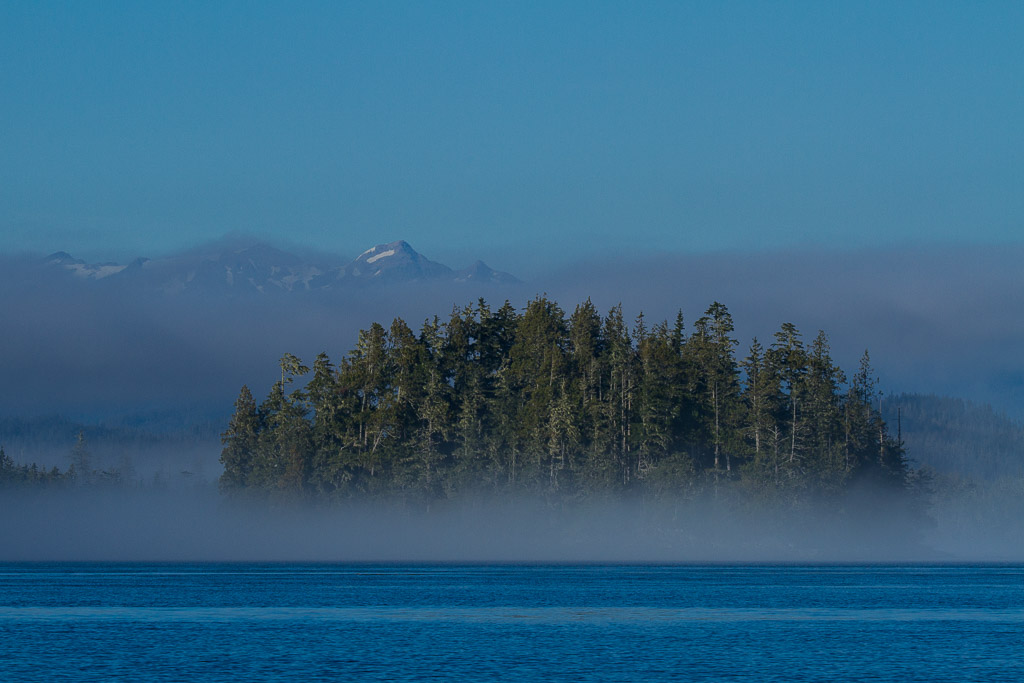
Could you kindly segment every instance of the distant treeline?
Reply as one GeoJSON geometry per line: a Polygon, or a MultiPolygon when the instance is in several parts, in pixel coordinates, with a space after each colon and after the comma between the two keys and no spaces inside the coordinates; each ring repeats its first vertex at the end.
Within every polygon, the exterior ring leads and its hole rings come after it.
{"type": "Polygon", "coordinates": [[[102,471],[93,469],[91,465],[91,455],[87,447],[84,433],[80,432],[74,445],[70,452],[70,463],[66,471],[54,466],[48,469],[35,463],[17,464],[0,445],[0,488],[57,488],[71,486],[106,484],[124,484],[125,473],[115,469],[102,471]]]}
{"type": "Polygon", "coordinates": [[[562,497],[677,493],[702,482],[742,487],[761,497],[797,500],[810,493],[837,492],[864,478],[895,488],[907,487],[909,472],[902,447],[889,433],[877,410],[877,390],[867,353],[850,379],[832,360],[824,332],[806,344],[793,324],[784,324],[767,347],[755,339],[743,359],[737,359],[732,318],[724,305],[714,302],[687,332],[681,312],[674,321],[649,325],[642,314],[628,325],[619,305],[602,317],[588,299],[567,316],[556,302],[538,296],[520,312],[507,302],[495,311],[485,301],[453,311],[448,321],[428,320],[416,334],[401,318],[360,332],[356,347],[336,365],[323,353],[308,367],[290,353],[280,360],[280,378],[260,405],[244,386],[223,439],[221,489],[227,493],[256,492],[279,496],[393,496],[429,501],[471,492],[510,492],[562,497]]]}
{"type": "Polygon", "coordinates": [[[985,404],[976,404],[962,399],[935,395],[901,394],[886,398],[883,408],[885,417],[891,421],[901,420],[903,437],[917,464],[940,473],[946,473],[979,480],[994,481],[1004,478],[1021,478],[1024,474],[1024,424],[985,404]]]}
{"type": "Polygon", "coordinates": [[[55,466],[49,469],[42,467],[35,463],[18,465],[6,452],[4,448],[0,446],[0,489],[16,487],[34,487],[63,485],[72,479],[68,471],[61,471],[55,466]]]}
{"type": "Polygon", "coordinates": [[[119,465],[113,466],[106,464],[97,466],[97,461],[87,442],[84,430],[79,432],[73,446],[67,454],[68,464],[64,469],[54,466],[41,466],[35,462],[16,462],[8,453],[4,446],[0,445],[0,491],[19,489],[40,491],[47,490],[59,491],[86,490],[97,492],[107,492],[115,489],[156,490],[164,490],[172,486],[177,487],[201,488],[209,484],[189,470],[181,470],[177,475],[160,470],[144,478],[136,469],[129,453],[124,453],[119,465]]]}

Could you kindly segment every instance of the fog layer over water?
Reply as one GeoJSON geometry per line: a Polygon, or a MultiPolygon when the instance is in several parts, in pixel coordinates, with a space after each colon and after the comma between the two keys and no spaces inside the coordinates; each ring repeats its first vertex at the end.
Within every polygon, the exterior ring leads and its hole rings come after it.
{"type": "MultiPolygon", "coordinates": [[[[60,412],[81,416],[116,417],[161,406],[183,407],[201,421],[228,414],[243,382],[261,397],[278,376],[277,358],[289,351],[307,360],[324,349],[336,360],[353,347],[358,329],[400,315],[413,326],[483,295],[495,303],[508,296],[517,306],[543,291],[569,310],[588,296],[603,311],[622,301],[628,318],[643,309],[651,320],[670,318],[682,307],[688,328],[712,301],[723,301],[734,314],[742,355],[751,335],[766,341],[782,322],[793,321],[809,339],[820,327],[830,334],[835,360],[849,370],[867,347],[885,391],[932,391],[990,401],[1015,414],[1024,414],[1020,388],[1024,385],[1024,295],[1019,286],[1020,247],[836,252],[637,256],[573,266],[541,276],[520,287],[487,290],[414,285],[320,297],[301,295],[227,299],[171,296],[85,287],[86,283],[53,279],[25,259],[5,257],[0,270],[0,317],[14,321],[0,341],[0,408],[5,416],[60,412]]],[[[1022,559],[1024,489],[1018,480],[1005,481],[985,491],[968,487],[934,506],[929,520],[885,506],[861,505],[866,522],[859,526],[834,513],[839,504],[769,513],[734,501],[681,499],[678,503],[594,502],[556,508],[537,501],[445,503],[426,512],[377,503],[336,508],[233,504],[213,490],[219,448],[214,429],[184,455],[173,446],[161,452],[153,471],[192,472],[203,481],[189,488],[21,493],[1,491],[0,559],[407,560],[625,561],[951,559],[1022,559]]],[[[71,444],[18,443],[16,461],[64,465],[71,444]]],[[[96,453],[114,467],[120,465],[117,453],[96,453]]],[[[136,457],[135,468],[147,479],[149,465],[136,457]]]]}
{"type": "Polygon", "coordinates": [[[617,562],[732,562],[999,561],[1024,559],[1024,503],[1007,499],[987,508],[968,501],[922,517],[913,507],[883,495],[858,491],[841,501],[825,501],[796,509],[774,510],[715,493],[670,501],[591,501],[559,505],[528,499],[501,501],[481,499],[436,504],[428,509],[381,502],[350,503],[328,506],[231,501],[206,486],[180,490],[2,492],[5,513],[0,518],[0,561],[212,561],[617,562]]]}

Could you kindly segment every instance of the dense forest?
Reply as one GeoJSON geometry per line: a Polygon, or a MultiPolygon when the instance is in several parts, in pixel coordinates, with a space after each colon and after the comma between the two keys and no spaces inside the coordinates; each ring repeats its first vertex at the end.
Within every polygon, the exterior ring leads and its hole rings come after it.
{"type": "Polygon", "coordinates": [[[849,378],[832,360],[827,336],[821,331],[808,344],[793,324],[783,324],[767,345],[755,339],[742,357],[738,357],[733,321],[725,305],[714,303],[686,330],[681,312],[673,322],[649,323],[642,314],[629,324],[619,305],[603,316],[588,299],[567,316],[557,303],[541,295],[519,310],[507,302],[495,310],[483,300],[424,323],[417,334],[401,319],[361,331],[355,348],[335,365],[325,353],[316,357],[311,368],[289,353],[280,360],[280,378],[260,404],[244,386],[223,439],[221,489],[228,494],[263,495],[277,498],[385,496],[427,503],[471,493],[537,495],[553,499],[633,495],[658,496],[726,486],[769,501],[799,501],[817,493],[836,494],[861,481],[899,490],[910,485],[911,475],[900,439],[891,435],[878,411],[878,393],[867,353],[849,378]]]}

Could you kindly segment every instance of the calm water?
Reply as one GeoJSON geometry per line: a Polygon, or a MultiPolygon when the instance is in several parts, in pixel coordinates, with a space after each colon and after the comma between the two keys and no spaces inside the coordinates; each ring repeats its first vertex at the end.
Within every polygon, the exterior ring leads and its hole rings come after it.
{"type": "Polygon", "coordinates": [[[494,566],[164,565],[0,564],[0,680],[149,680],[322,679],[399,680],[441,679],[482,680],[1024,680],[1024,566],[494,566]]]}

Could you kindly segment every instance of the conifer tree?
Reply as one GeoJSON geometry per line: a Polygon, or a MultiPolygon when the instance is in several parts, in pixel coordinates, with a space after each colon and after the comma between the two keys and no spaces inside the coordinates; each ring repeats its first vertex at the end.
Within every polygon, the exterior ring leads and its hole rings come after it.
{"type": "Polygon", "coordinates": [[[554,302],[541,295],[529,302],[517,326],[514,345],[509,350],[509,378],[511,389],[519,395],[517,415],[519,424],[518,437],[523,444],[528,457],[522,464],[520,476],[527,478],[535,484],[550,480],[550,456],[548,447],[549,423],[553,402],[556,397],[556,387],[564,368],[566,324],[562,310],[554,302]]]}
{"type": "Polygon", "coordinates": [[[756,336],[752,341],[749,353],[741,365],[746,377],[746,388],[744,394],[746,417],[745,435],[748,441],[748,451],[751,457],[751,470],[758,483],[770,482],[775,486],[779,484],[781,436],[778,420],[783,399],[780,376],[770,354],[766,353],[756,336]]]}
{"type": "Polygon", "coordinates": [[[570,384],[566,391],[577,403],[580,415],[580,430],[593,444],[599,441],[596,434],[601,425],[600,410],[602,397],[601,366],[601,358],[604,352],[604,341],[601,331],[601,316],[589,298],[576,307],[568,322],[568,352],[570,384]]]}
{"type": "Polygon", "coordinates": [[[642,476],[651,468],[657,466],[660,456],[669,452],[673,442],[672,431],[674,419],[673,384],[676,380],[675,365],[675,355],[667,323],[661,323],[648,334],[638,322],[635,333],[638,361],[638,389],[637,428],[634,440],[636,445],[636,476],[642,476]]]}
{"type": "Polygon", "coordinates": [[[551,414],[548,420],[549,487],[550,491],[569,490],[572,484],[571,475],[573,467],[572,456],[579,442],[580,435],[576,420],[577,414],[570,396],[566,390],[564,380],[551,406],[551,414]]]}
{"type": "Polygon", "coordinates": [[[239,491],[250,484],[249,478],[253,467],[253,460],[256,452],[260,428],[260,422],[255,401],[248,387],[244,384],[235,403],[235,410],[227,429],[221,436],[223,447],[220,457],[224,470],[219,480],[219,486],[222,491],[231,493],[239,491]]]}
{"type": "Polygon", "coordinates": [[[820,330],[810,347],[808,355],[808,370],[805,381],[805,402],[811,451],[816,455],[810,467],[823,483],[832,486],[838,485],[846,474],[841,446],[842,438],[839,415],[840,411],[839,400],[840,385],[846,381],[843,372],[832,360],[827,336],[820,330]]]}
{"type": "Polygon", "coordinates": [[[80,430],[70,455],[71,464],[69,470],[69,474],[71,478],[79,483],[90,483],[93,479],[93,473],[91,459],[91,455],[88,449],[84,433],[80,430]]]}
{"type": "Polygon", "coordinates": [[[2,445],[0,448],[0,484],[4,484],[12,482],[14,478],[15,467],[13,461],[6,453],[2,445]]]}
{"type": "Polygon", "coordinates": [[[872,407],[877,395],[876,383],[870,363],[869,353],[866,349],[860,361],[858,370],[854,375],[843,401],[844,433],[844,466],[848,472],[861,472],[870,468],[873,462],[872,442],[875,431],[873,423],[872,407]]]}
{"type": "Polygon", "coordinates": [[[695,324],[695,330],[688,345],[693,371],[694,389],[711,448],[714,470],[731,470],[731,460],[734,423],[738,416],[739,382],[738,367],[734,357],[734,349],[738,342],[731,336],[734,330],[732,318],[725,306],[715,301],[695,324]]]}
{"type": "Polygon", "coordinates": [[[784,414],[779,416],[786,426],[786,465],[791,476],[799,479],[803,462],[801,456],[805,445],[806,425],[804,400],[806,395],[807,356],[800,334],[794,324],[786,322],[775,335],[775,341],[769,351],[770,361],[777,372],[781,381],[783,402],[781,407],[784,414]]]}
{"type": "Polygon", "coordinates": [[[407,487],[417,484],[422,491],[437,493],[442,488],[442,466],[446,453],[450,430],[451,410],[450,387],[445,378],[442,357],[444,341],[444,333],[440,321],[436,318],[424,324],[420,338],[425,350],[424,359],[426,366],[425,388],[416,407],[417,424],[411,444],[412,452],[406,454],[408,477],[407,487]]]}

